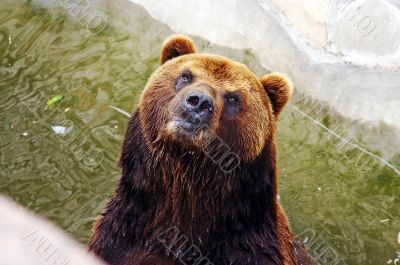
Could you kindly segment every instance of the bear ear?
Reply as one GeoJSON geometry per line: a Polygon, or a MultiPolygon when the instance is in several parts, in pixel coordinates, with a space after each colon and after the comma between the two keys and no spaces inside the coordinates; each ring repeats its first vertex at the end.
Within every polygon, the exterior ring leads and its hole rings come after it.
{"type": "Polygon", "coordinates": [[[173,35],[166,40],[163,45],[161,55],[161,64],[163,64],[167,61],[173,58],[183,55],[193,53],[195,53],[196,49],[194,44],[192,40],[188,37],[183,35],[173,35]]]}
{"type": "Polygon", "coordinates": [[[286,104],[291,96],[293,92],[293,86],[291,81],[289,78],[282,74],[274,72],[263,76],[260,80],[272,104],[273,113],[274,113],[276,117],[279,115],[283,108],[286,104]]]}

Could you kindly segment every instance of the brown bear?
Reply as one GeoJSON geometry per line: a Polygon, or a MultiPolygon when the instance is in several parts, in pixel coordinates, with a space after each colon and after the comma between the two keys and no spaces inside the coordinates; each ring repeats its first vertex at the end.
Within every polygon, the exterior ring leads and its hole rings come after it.
{"type": "Polygon", "coordinates": [[[174,35],[163,44],[161,56],[161,65],[151,76],[142,94],[139,106],[130,118],[119,162],[122,172],[122,177],[115,193],[97,223],[89,243],[89,249],[109,264],[231,265],[271,265],[311,264],[306,252],[293,238],[287,219],[277,199],[278,192],[277,179],[275,132],[279,115],[292,93],[292,83],[281,74],[275,73],[268,74],[259,79],[244,65],[221,56],[196,53],[194,43],[186,36],[174,35]]]}

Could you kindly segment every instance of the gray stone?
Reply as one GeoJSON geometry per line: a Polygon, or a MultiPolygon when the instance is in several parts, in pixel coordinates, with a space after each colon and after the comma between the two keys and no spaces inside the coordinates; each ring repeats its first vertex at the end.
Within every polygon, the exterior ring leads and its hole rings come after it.
{"type": "Polygon", "coordinates": [[[259,58],[263,66],[271,70],[284,72],[292,78],[298,92],[303,92],[328,103],[335,108],[343,115],[352,119],[373,124],[386,123],[399,129],[400,125],[400,34],[400,9],[391,2],[383,0],[367,0],[363,1],[349,0],[251,0],[247,1],[233,0],[216,1],[212,0],[196,1],[174,0],[129,0],[142,6],[155,18],[171,27],[174,31],[202,37],[216,44],[241,49],[251,49],[259,58]],[[296,16],[296,12],[303,12],[301,16],[296,16]]]}

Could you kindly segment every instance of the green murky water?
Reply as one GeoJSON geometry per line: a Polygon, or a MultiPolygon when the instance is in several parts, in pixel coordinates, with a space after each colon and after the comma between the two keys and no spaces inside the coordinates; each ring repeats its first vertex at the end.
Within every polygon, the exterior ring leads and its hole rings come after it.
{"type": "MultiPolygon", "coordinates": [[[[0,0],[0,192],[56,223],[78,240],[85,243],[89,237],[92,223],[111,194],[119,177],[119,169],[115,166],[128,118],[109,106],[114,106],[129,112],[134,108],[148,77],[157,66],[160,46],[165,37],[172,33],[167,27],[155,21],[142,9],[132,5],[131,17],[107,14],[107,22],[93,29],[83,18],[56,7],[51,12],[20,2],[0,0]],[[64,99],[53,108],[47,108],[47,100],[56,95],[63,95],[64,99]]],[[[318,264],[387,264],[400,256],[397,235],[400,231],[400,175],[396,171],[400,166],[399,146],[391,143],[392,139],[399,140],[394,131],[383,125],[373,130],[342,118],[318,102],[303,98],[298,94],[283,114],[278,133],[280,178],[280,196],[295,232],[307,242],[318,264]]],[[[265,72],[249,51],[235,51],[210,44],[196,38],[200,50],[224,55],[243,62],[259,74],[265,72]]]]}

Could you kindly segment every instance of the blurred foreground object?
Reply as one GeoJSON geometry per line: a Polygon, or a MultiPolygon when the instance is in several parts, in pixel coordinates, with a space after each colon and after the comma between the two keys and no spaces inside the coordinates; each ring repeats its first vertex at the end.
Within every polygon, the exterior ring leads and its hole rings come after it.
{"type": "Polygon", "coordinates": [[[37,217],[20,206],[3,197],[0,197],[0,216],[2,216],[0,223],[0,253],[0,265],[49,265],[54,264],[61,265],[74,264],[97,265],[102,265],[103,263],[87,253],[85,248],[72,240],[58,228],[52,224],[37,217]]]}

